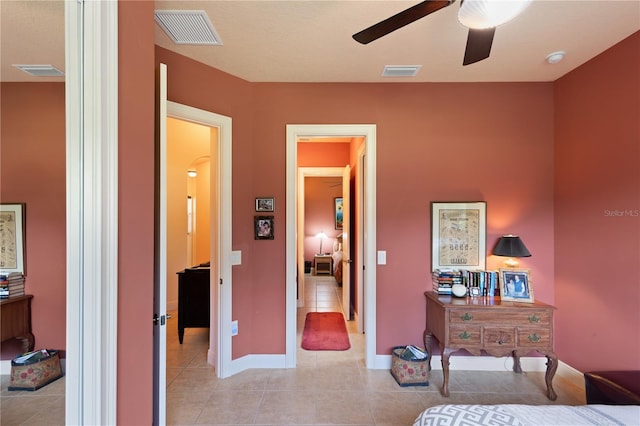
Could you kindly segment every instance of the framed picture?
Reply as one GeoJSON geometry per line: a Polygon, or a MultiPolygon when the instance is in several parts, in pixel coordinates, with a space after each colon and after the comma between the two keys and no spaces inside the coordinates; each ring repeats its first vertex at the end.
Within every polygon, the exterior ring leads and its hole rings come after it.
{"type": "Polygon", "coordinates": [[[534,303],[533,289],[530,271],[527,269],[512,269],[500,268],[500,289],[501,299],[504,300],[534,303]]]}
{"type": "Polygon", "coordinates": [[[335,227],[336,230],[342,230],[343,228],[343,198],[341,197],[337,197],[336,196],[334,205],[335,227]]]}
{"type": "Polygon", "coordinates": [[[273,212],[275,207],[274,203],[274,199],[275,198],[272,197],[268,198],[256,198],[255,201],[255,211],[258,212],[273,212]]]}
{"type": "Polygon", "coordinates": [[[25,223],[26,215],[24,202],[14,204],[0,204],[0,272],[5,273],[9,273],[16,272],[24,274],[26,270],[25,255],[25,223]]]}
{"type": "Polygon", "coordinates": [[[274,216],[255,216],[254,218],[255,240],[274,240],[274,216]]]}
{"type": "Polygon", "coordinates": [[[431,202],[431,211],[432,253],[432,270],[439,269],[451,269],[484,270],[486,261],[486,202],[431,202]]]}

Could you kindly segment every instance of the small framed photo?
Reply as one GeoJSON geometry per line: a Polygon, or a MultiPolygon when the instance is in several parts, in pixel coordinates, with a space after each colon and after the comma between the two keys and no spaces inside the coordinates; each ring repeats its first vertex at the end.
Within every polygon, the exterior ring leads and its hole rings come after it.
{"type": "Polygon", "coordinates": [[[272,197],[267,197],[263,198],[256,198],[255,201],[255,211],[258,212],[273,212],[275,207],[274,202],[274,198],[272,197]]]}
{"type": "Polygon", "coordinates": [[[338,230],[342,230],[343,228],[343,198],[341,197],[336,197],[335,200],[334,206],[334,210],[335,216],[334,214],[335,222],[335,229],[338,230]]]}
{"type": "Polygon", "coordinates": [[[0,204],[0,272],[5,273],[20,273],[24,274],[26,271],[26,262],[25,257],[26,249],[25,245],[26,239],[25,226],[26,212],[24,203],[17,203],[15,204],[0,204]]]}
{"type": "Polygon", "coordinates": [[[274,216],[255,216],[254,218],[255,240],[274,240],[274,216]]]}
{"type": "Polygon", "coordinates": [[[512,269],[500,268],[500,292],[502,300],[533,303],[534,302],[533,289],[530,271],[527,269],[512,269]]]}

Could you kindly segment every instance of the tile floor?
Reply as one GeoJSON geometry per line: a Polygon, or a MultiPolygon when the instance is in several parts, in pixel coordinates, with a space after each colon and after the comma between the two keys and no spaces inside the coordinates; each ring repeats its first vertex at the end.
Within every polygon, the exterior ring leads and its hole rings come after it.
{"type": "MultiPolygon", "coordinates": [[[[427,407],[448,403],[478,403],[561,404],[576,405],[585,403],[583,387],[557,374],[553,383],[559,399],[551,403],[544,395],[544,374],[537,372],[518,374],[509,371],[493,372],[452,371],[449,386],[451,395],[448,399],[441,396],[442,372],[434,369],[428,387],[399,387],[387,370],[367,370],[364,366],[364,337],[355,330],[355,324],[349,322],[351,350],[337,352],[324,351],[314,352],[298,349],[296,369],[252,369],[226,379],[217,379],[211,366],[206,363],[208,329],[186,329],[183,346],[177,342],[177,319],[169,322],[167,353],[167,423],[178,425],[208,424],[231,425],[412,425],[416,416],[427,407]]],[[[0,423],[4,425],[64,424],[64,378],[34,392],[8,392],[9,376],[2,376],[0,423]]],[[[298,310],[298,343],[300,343],[306,313],[312,311],[341,311],[340,291],[333,278],[306,275],[305,307],[298,310]]]]}

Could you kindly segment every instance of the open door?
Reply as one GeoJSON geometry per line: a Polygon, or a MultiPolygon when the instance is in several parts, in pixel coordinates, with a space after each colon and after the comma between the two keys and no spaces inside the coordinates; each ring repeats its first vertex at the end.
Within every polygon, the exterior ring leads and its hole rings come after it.
{"type": "Polygon", "coordinates": [[[352,319],[351,310],[351,302],[350,297],[351,291],[350,266],[352,262],[350,255],[350,196],[350,166],[348,165],[344,168],[342,187],[343,205],[343,232],[342,237],[343,243],[342,248],[343,252],[342,261],[343,263],[342,268],[342,283],[342,296],[343,308],[344,314],[347,320],[352,319]]]}
{"type": "Polygon", "coordinates": [[[166,294],[167,278],[166,273],[167,251],[167,209],[162,207],[166,205],[167,199],[166,165],[167,141],[166,133],[167,111],[167,68],[166,64],[160,64],[157,77],[156,134],[156,204],[155,208],[156,238],[154,297],[154,338],[153,378],[154,382],[153,411],[153,425],[166,425],[166,294]]]}

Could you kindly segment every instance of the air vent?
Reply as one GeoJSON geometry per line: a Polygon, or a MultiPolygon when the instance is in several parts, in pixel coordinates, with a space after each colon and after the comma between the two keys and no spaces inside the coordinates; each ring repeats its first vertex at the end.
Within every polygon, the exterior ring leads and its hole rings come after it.
{"type": "Polygon", "coordinates": [[[59,77],[64,76],[64,72],[63,72],[52,65],[14,65],[13,66],[28,74],[32,76],[39,77],[59,77]]]}
{"type": "Polygon", "coordinates": [[[204,45],[222,45],[222,42],[215,30],[205,11],[201,10],[155,10],[155,20],[170,38],[177,44],[204,45]]]}
{"type": "Polygon", "coordinates": [[[412,65],[390,66],[388,65],[384,67],[382,75],[384,77],[415,77],[421,68],[421,65],[412,65]]]}

